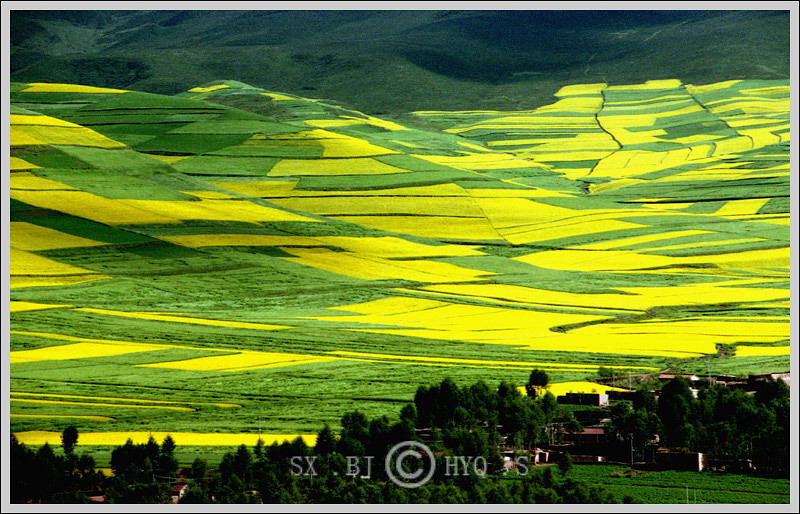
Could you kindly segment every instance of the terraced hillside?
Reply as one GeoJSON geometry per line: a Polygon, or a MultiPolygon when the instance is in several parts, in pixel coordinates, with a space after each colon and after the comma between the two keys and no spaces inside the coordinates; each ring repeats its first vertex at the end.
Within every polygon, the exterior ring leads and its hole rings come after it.
{"type": "MultiPolygon", "coordinates": [[[[123,442],[129,432],[310,434],[355,407],[371,415],[396,412],[420,384],[444,379],[525,382],[532,367],[545,369],[562,390],[587,388],[601,365],[634,375],[669,368],[705,373],[783,371],[789,367],[789,91],[787,81],[736,81],[696,86],[665,79],[632,86],[573,85],[562,88],[555,103],[529,111],[416,112],[405,126],[326,103],[225,80],[171,96],[62,84],[14,84],[11,95],[11,420],[22,441],[42,441],[69,422],[77,425],[88,441],[123,442]]],[[[180,444],[226,444],[218,435],[175,440],[180,444]]]]}

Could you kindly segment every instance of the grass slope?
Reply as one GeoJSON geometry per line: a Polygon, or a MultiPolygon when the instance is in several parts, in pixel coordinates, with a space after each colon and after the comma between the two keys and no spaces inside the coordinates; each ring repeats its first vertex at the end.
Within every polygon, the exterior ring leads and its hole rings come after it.
{"type": "Polygon", "coordinates": [[[554,104],[530,111],[417,112],[414,118],[449,129],[439,132],[403,125],[333,104],[229,81],[215,81],[171,97],[52,84],[15,84],[12,89],[11,244],[12,431],[55,430],[74,422],[82,432],[145,431],[311,433],[349,409],[393,416],[419,385],[444,379],[525,382],[532,367],[544,368],[555,382],[592,379],[602,365],[638,374],[669,368],[739,373],[788,370],[788,177],[788,84],[784,81],[740,81],[702,87],[667,80],[626,87],[566,86],[554,104]]]}
{"type": "Polygon", "coordinates": [[[11,12],[12,79],[21,82],[53,81],[132,89],[172,95],[204,82],[232,78],[265,88],[307,96],[333,98],[372,114],[398,114],[414,110],[525,109],[544,104],[563,84],[583,82],[640,83],[650,79],[678,78],[695,84],[742,78],[787,79],[789,72],[789,14],[783,11],[398,11],[15,11],[11,12]]]}

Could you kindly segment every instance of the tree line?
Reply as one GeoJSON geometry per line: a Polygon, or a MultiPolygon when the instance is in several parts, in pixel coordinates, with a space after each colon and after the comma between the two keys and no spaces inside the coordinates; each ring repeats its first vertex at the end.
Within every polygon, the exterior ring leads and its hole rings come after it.
{"type": "Polygon", "coordinates": [[[790,389],[782,380],[769,380],[756,382],[751,393],[717,384],[700,389],[695,397],[691,389],[689,381],[682,377],[676,377],[663,385],[657,401],[652,393],[646,390],[640,391],[635,402],[619,402],[612,407],[610,430],[619,441],[631,442],[640,460],[647,460],[655,448],[654,436],[659,435],[659,445],[682,450],[707,453],[711,458],[732,461],[751,460],[757,471],[778,474],[788,473],[790,450],[790,389]]]}
{"type": "MultiPolygon", "coordinates": [[[[326,425],[318,432],[316,446],[308,446],[301,438],[267,446],[261,440],[252,448],[243,445],[224,455],[216,469],[210,469],[207,461],[199,457],[181,473],[190,486],[181,503],[607,503],[619,500],[597,485],[577,481],[570,476],[571,458],[565,453],[558,467],[532,472],[505,472],[501,448],[524,454],[525,449],[552,444],[564,430],[582,430],[570,411],[548,394],[539,394],[547,384],[546,373],[534,369],[524,396],[516,386],[504,381],[494,388],[482,381],[461,387],[449,378],[437,384],[418,387],[412,402],[403,406],[394,420],[384,415],[371,418],[357,410],[343,414],[338,432],[326,425]],[[415,451],[435,461],[435,471],[425,485],[415,488],[400,487],[388,474],[384,459],[395,444],[416,440],[415,451]]],[[[679,377],[665,384],[657,398],[649,391],[641,390],[633,402],[621,401],[612,406],[609,431],[620,446],[630,444],[639,458],[652,452],[656,444],[692,451],[703,451],[716,458],[751,459],[760,470],[789,470],[789,390],[782,381],[761,382],[753,395],[721,386],[709,386],[694,396],[686,380],[679,377]]],[[[112,478],[96,472],[93,458],[75,453],[78,432],[71,426],[62,433],[63,456],[45,444],[35,451],[11,438],[11,502],[72,503],[85,501],[89,495],[103,493],[109,503],[169,503],[178,466],[173,438],[139,444],[129,441],[111,452],[112,478]]],[[[413,473],[416,459],[404,464],[413,473]]]]}

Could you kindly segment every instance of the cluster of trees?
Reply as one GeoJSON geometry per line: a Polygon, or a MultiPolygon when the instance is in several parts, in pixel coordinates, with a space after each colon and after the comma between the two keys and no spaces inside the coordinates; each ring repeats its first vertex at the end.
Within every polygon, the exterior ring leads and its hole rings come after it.
{"type": "Polygon", "coordinates": [[[62,441],[63,455],[57,455],[49,444],[45,444],[35,451],[18,442],[12,433],[10,448],[10,461],[13,471],[10,477],[10,503],[86,503],[88,496],[99,493],[104,476],[95,469],[95,461],[90,455],[78,455],[73,451],[78,439],[78,431],[73,427],[68,427],[62,433],[62,441]]]}
{"type": "Polygon", "coordinates": [[[695,398],[686,379],[678,377],[664,384],[657,401],[650,391],[640,391],[638,402],[620,402],[612,407],[610,428],[619,440],[630,441],[638,455],[645,460],[653,448],[652,437],[658,433],[660,445],[707,453],[712,459],[751,460],[760,471],[787,471],[789,466],[790,416],[789,389],[783,381],[762,381],[755,383],[755,394],[718,385],[701,388],[695,398]]]}
{"type": "Polygon", "coordinates": [[[106,500],[112,503],[166,503],[171,501],[173,483],[178,466],[178,462],[174,455],[175,443],[171,436],[167,435],[160,446],[152,436],[143,444],[135,444],[129,439],[126,444],[113,450],[111,454],[111,467],[114,476],[107,481],[106,500]]]}
{"type": "Polygon", "coordinates": [[[540,370],[533,370],[526,388],[529,395],[523,395],[516,386],[502,381],[496,389],[489,387],[484,381],[468,386],[460,387],[450,379],[446,379],[439,384],[430,387],[420,386],[415,394],[413,407],[416,411],[416,428],[432,428],[436,440],[453,441],[450,446],[469,455],[475,455],[474,445],[469,443],[477,438],[485,439],[488,445],[496,450],[501,437],[505,437],[505,445],[511,447],[528,448],[553,442],[553,437],[556,426],[575,431],[582,429],[570,411],[558,403],[552,394],[538,394],[548,381],[546,373],[540,370]]]}
{"type": "MultiPolygon", "coordinates": [[[[413,404],[405,405],[394,422],[385,416],[370,418],[357,410],[343,415],[339,434],[326,425],[318,434],[316,447],[307,447],[302,439],[269,446],[259,445],[252,449],[241,445],[236,452],[224,456],[217,473],[201,475],[194,472],[191,486],[182,503],[463,503],[610,503],[615,499],[601,487],[577,481],[569,477],[571,462],[567,456],[557,472],[551,469],[508,475],[501,474],[503,462],[499,449],[503,438],[525,444],[546,441],[546,423],[572,417],[551,396],[526,397],[513,385],[502,382],[496,390],[481,382],[462,388],[449,378],[439,384],[418,387],[413,404]],[[419,488],[404,488],[393,483],[387,474],[385,458],[395,444],[408,441],[421,441],[434,453],[428,456],[435,461],[435,470],[429,482],[419,488]],[[468,461],[458,461],[456,457],[466,457],[468,461]]],[[[207,465],[198,459],[192,467],[204,470],[207,465]]]]}

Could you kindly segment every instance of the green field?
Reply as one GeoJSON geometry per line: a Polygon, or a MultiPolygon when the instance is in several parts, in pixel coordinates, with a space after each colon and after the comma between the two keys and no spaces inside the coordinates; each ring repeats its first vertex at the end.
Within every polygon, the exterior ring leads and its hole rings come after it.
{"type": "Polygon", "coordinates": [[[702,504],[763,504],[790,503],[790,484],[788,479],[761,478],[743,475],[708,472],[695,472],[669,471],[645,472],[618,465],[575,465],[571,473],[572,478],[600,485],[620,500],[628,495],[636,503],[659,504],[679,504],[683,503],[702,504]]]}
{"type": "MultiPolygon", "coordinates": [[[[419,387],[451,377],[459,383],[510,381],[522,386],[534,366],[546,370],[552,382],[592,380],[602,365],[638,376],[665,370],[743,374],[789,370],[789,187],[788,82],[749,79],[705,86],[665,80],[624,86],[566,85],[553,103],[530,111],[416,112],[402,125],[325,102],[266,90],[233,81],[214,82],[172,97],[65,85],[14,84],[12,95],[11,175],[11,429],[24,442],[42,441],[33,431],[59,432],[72,423],[85,435],[128,432],[315,434],[325,422],[335,427],[346,410],[394,417],[419,387]]],[[[189,463],[202,450],[179,442],[189,463]]],[[[97,447],[100,463],[107,459],[108,445],[97,447]]],[[[721,501],[711,491],[701,501],[721,501]]]]}

